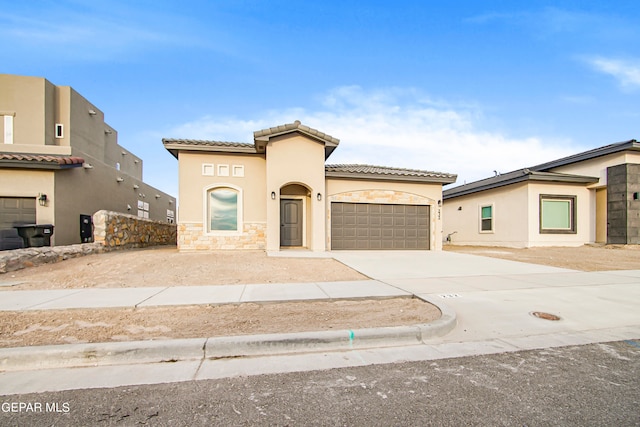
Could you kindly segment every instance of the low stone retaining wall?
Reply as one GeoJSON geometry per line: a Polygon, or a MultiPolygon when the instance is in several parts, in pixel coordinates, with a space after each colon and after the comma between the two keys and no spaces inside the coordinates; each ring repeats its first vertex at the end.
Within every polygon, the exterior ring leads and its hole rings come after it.
{"type": "Polygon", "coordinates": [[[162,245],[176,246],[177,225],[144,219],[130,215],[107,211],[99,211],[93,216],[94,228],[94,243],[88,243],[65,246],[39,247],[0,251],[0,274],[38,265],[57,262],[72,258],[115,250],[162,245]]]}
{"type": "Polygon", "coordinates": [[[91,254],[105,252],[105,248],[102,244],[96,243],[86,243],[66,246],[48,247],[38,247],[0,251],[0,273],[5,273],[43,264],[59,262],[68,259],[91,254]]]}
{"type": "Polygon", "coordinates": [[[102,210],[97,212],[93,215],[94,231],[94,241],[108,248],[133,248],[160,245],[176,245],[177,239],[177,225],[140,218],[136,216],[120,213],[102,210]]]}

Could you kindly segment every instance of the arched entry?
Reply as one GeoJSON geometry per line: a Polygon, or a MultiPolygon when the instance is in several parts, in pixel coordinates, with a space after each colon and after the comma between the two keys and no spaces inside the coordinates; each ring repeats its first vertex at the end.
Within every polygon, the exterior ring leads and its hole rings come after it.
{"type": "Polygon", "coordinates": [[[290,184],[283,186],[280,190],[280,247],[303,247],[308,246],[307,237],[307,228],[309,224],[307,212],[309,211],[310,190],[306,186],[299,184],[290,184]]]}

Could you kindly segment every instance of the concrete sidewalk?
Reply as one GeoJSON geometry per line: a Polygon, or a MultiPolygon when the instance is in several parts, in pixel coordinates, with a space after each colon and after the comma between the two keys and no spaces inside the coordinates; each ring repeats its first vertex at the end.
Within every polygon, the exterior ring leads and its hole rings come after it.
{"type": "Polygon", "coordinates": [[[330,300],[343,299],[409,297],[411,293],[376,280],[300,283],[199,286],[182,286],[123,288],[105,288],[50,290],[0,291],[0,311],[43,310],[85,308],[138,307],[187,305],[204,305],[235,304],[253,302],[285,302],[315,300],[330,300]]]}

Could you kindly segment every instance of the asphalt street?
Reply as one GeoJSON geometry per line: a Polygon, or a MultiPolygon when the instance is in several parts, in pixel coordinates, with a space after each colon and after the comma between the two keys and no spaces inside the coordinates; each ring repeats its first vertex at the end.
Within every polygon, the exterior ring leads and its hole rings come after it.
{"type": "Polygon", "coordinates": [[[450,426],[474,425],[509,426],[631,426],[640,424],[640,340],[627,341],[425,361],[334,369],[328,370],[113,388],[65,391],[23,395],[0,396],[0,425],[50,426],[79,425],[157,425],[161,426],[258,425],[307,425],[354,426],[427,425],[450,426]]]}

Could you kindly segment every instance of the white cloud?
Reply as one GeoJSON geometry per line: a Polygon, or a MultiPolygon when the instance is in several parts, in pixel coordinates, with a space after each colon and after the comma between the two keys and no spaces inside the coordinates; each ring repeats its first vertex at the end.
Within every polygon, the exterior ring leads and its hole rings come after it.
{"type": "Polygon", "coordinates": [[[546,141],[534,136],[523,138],[512,138],[499,132],[482,129],[482,111],[476,107],[453,105],[433,101],[414,90],[396,89],[366,91],[356,86],[336,88],[321,99],[321,107],[314,111],[301,108],[266,111],[261,117],[247,120],[207,116],[176,127],[168,131],[171,137],[247,142],[252,142],[252,131],[300,120],[304,124],[340,139],[341,143],[326,163],[361,163],[431,170],[458,174],[458,184],[492,176],[494,170],[504,172],[549,161],[575,152],[567,141],[546,141]]]}
{"type": "Polygon", "coordinates": [[[600,72],[611,75],[619,82],[622,87],[630,89],[635,89],[640,88],[640,60],[624,60],[600,57],[596,57],[587,59],[587,62],[595,69],[600,72]]]}
{"type": "Polygon", "coordinates": [[[39,57],[54,56],[58,59],[110,61],[127,53],[144,51],[149,48],[165,48],[178,45],[192,45],[198,41],[183,30],[178,33],[175,29],[189,27],[179,17],[166,15],[158,11],[138,9],[133,6],[117,2],[107,7],[99,3],[78,4],[74,2],[55,2],[48,4],[34,6],[26,3],[10,11],[0,11],[0,37],[12,41],[4,46],[15,49],[15,53],[21,55],[30,55],[39,57]],[[167,26],[171,26],[175,31],[167,31],[167,26]]]}

